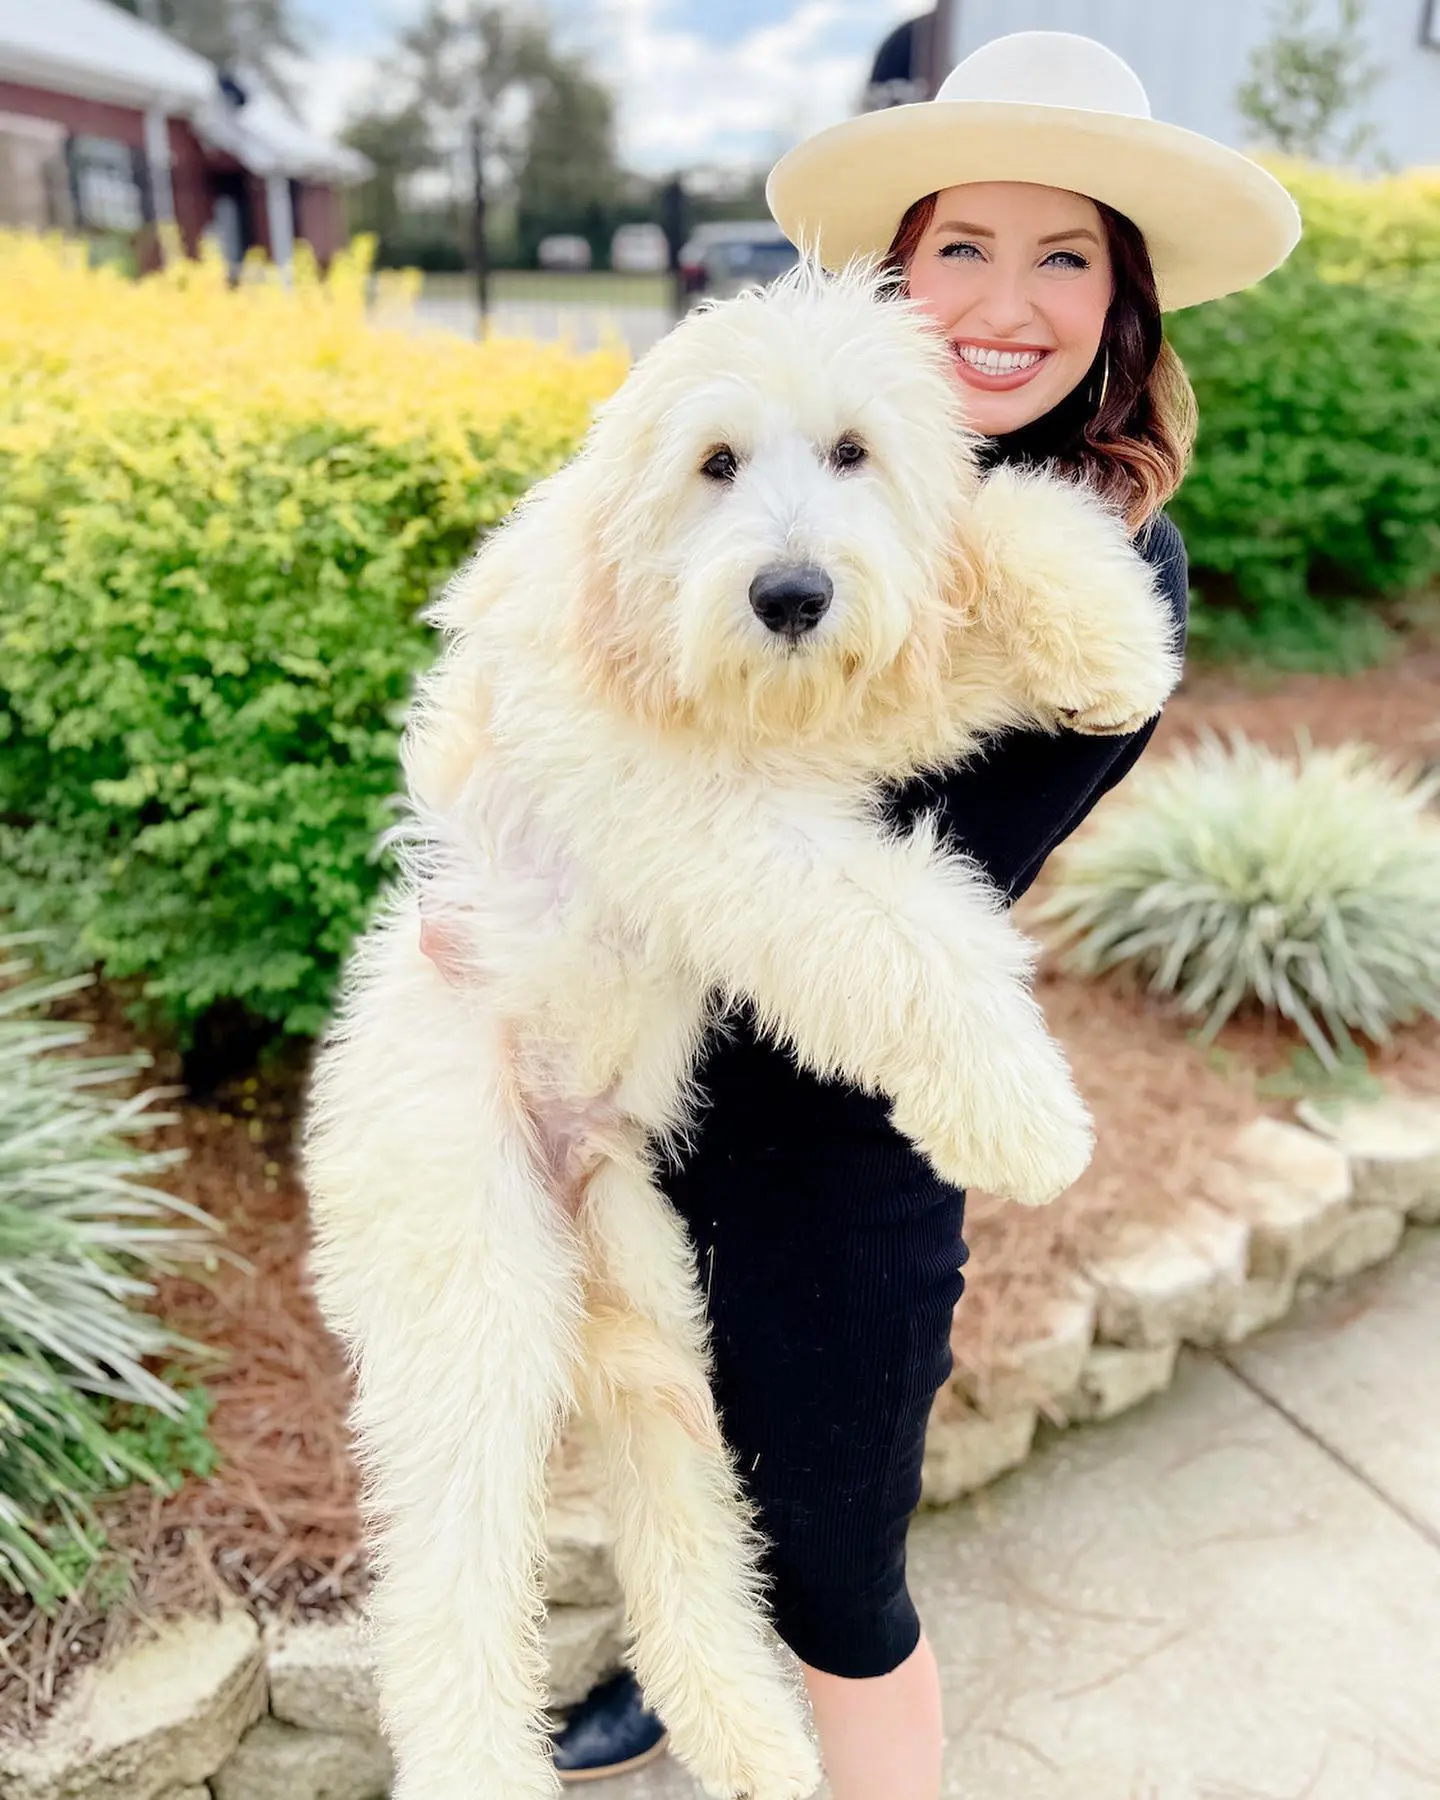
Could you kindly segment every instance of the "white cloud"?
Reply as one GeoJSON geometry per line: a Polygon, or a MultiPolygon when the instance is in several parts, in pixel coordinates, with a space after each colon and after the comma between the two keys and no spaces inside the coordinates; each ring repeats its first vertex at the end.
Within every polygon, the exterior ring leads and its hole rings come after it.
{"type": "MultiPolygon", "coordinates": [[[[699,163],[766,163],[794,140],[852,113],[878,41],[892,24],[916,11],[916,0],[798,0],[785,16],[727,44],[710,44],[702,33],[666,20],[667,0],[590,0],[565,37],[586,49],[617,97],[622,154],[630,165],[653,171],[699,163]]],[[[375,86],[383,92],[383,70],[373,57],[339,51],[316,57],[302,87],[302,102],[307,124],[333,134],[375,86]]]]}
{"type": "Polygon", "coordinates": [[[619,97],[622,146],[629,162],[651,169],[702,161],[769,160],[792,141],[853,111],[875,48],[889,23],[913,9],[914,1],[801,0],[788,15],[729,44],[711,44],[699,33],[665,24],[663,0],[602,0],[592,32],[597,65],[619,97]]]}

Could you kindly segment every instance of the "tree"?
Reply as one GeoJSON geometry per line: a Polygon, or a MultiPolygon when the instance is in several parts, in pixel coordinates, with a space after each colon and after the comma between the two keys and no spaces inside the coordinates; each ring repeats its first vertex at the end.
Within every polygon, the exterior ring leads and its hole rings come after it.
{"type": "Polygon", "coordinates": [[[1318,160],[1353,160],[1374,137],[1374,126],[1363,122],[1344,130],[1344,123],[1375,87],[1384,70],[1367,59],[1363,24],[1367,0],[1338,0],[1338,21],[1329,29],[1316,19],[1316,0],[1276,0],[1271,37],[1252,52],[1248,77],[1237,94],[1238,111],[1279,151],[1318,160]]]}
{"type": "Polygon", "coordinates": [[[419,105],[412,99],[400,111],[370,111],[353,118],[342,134],[343,141],[369,158],[375,173],[346,199],[350,230],[376,233],[383,258],[395,260],[412,211],[402,191],[406,180],[431,166],[434,159],[429,129],[419,105]]]}
{"type": "Polygon", "coordinates": [[[286,59],[303,59],[305,52],[289,0],[116,0],[122,6],[228,72],[258,80],[294,110],[295,94],[286,59]]]}
{"type": "Polygon", "coordinates": [[[542,237],[553,231],[574,231],[588,237],[598,252],[598,239],[608,236],[626,184],[616,156],[613,99],[576,59],[557,59],[543,77],[533,84],[526,145],[516,181],[517,233],[520,255],[528,262],[542,237]]]}
{"type": "Polygon", "coordinates": [[[357,195],[356,223],[382,214],[396,223],[381,227],[383,252],[397,242],[412,243],[419,217],[406,188],[428,195],[427,236],[443,218],[452,252],[467,245],[473,185],[473,132],[481,132],[487,190],[506,237],[527,260],[541,237],[554,230],[579,230],[597,241],[609,229],[626,187],[614,144],[614,100],[580,60],[557,47],[543,18],[491,0],[466,0],[462,7],[430,0],[425,14],[402,34],[395,63],[385,70],[389,105],[354,116],[344,136],[377,164],[376,192],[357,195]]]}

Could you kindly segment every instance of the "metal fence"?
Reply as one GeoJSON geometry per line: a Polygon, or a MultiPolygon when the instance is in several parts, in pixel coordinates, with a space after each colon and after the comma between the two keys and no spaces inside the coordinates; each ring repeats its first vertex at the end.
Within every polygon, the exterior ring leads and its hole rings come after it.
{"type": "MultiPolygon", "coordinates": [[[[485,323],[490,335],[570,341],[579,349],[591,349],[618,337],[637,356],[665,334],[684,307],[684,296],[676,277],[667,272],[636,274],[609,271],[500,270],[489,273],[485,286],[485,323]]],[[[478,335],[481,323],[480,287],[475,274],[427,275],[414,317],[420,328],[478,335]]]]}

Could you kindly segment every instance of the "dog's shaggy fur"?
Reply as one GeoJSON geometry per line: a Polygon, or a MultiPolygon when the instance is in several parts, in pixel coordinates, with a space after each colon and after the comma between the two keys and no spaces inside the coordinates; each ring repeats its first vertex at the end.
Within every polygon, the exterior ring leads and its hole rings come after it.
{"type": "Polygon", "coordinates": [[[680,1756],[713,1794],[772,1800],[809,1793],[819,1778],[794,1675],[785,1673],[762,1613],[755,1536],[712,1409],[704,1312],[688,1239],[653,1178],[656,1147],[683,1134],[698,1043],[716,1000],[744,997],[809,1067],[890,1095],[895,1121],[947,1178],[1038,1203],[1068,1186],[1089,1159],[1090,1123],[1028,989],[1030,953],[976,873],[926,829],[887,835],[873,805],[877,780],[956,760],[988,729],[1023,723],[1120,730],[1156,713],[1177,675],[1167,621],[1120,523],[1076,487],[1004,470],[981,482],[945,347],[905,303],[882,298],[865,272],[832,281],[807,268],[783,285],[694,315],[647,355],[597,420],[579,457],[534,492],[451,586],[430,616],[448,634],[444,657],[420,686],[406,735],[405,875],[354,953],[335,1028],[317,1057],[305,1135],[318,1301],[355,1361],[357,1433],[377,1577],[372,1607],[384,1719],[398,1756],[397,1800],[527,1800],[550,1793],[539,1585],[547,1455],[572,1404],[593,1408],[601,1429],[636,1671],[680,1756]],[[817,627],[794,641],[763,626],[748,599],[757,572],[799,564],[829,572],[834,598],[817,627]]]}

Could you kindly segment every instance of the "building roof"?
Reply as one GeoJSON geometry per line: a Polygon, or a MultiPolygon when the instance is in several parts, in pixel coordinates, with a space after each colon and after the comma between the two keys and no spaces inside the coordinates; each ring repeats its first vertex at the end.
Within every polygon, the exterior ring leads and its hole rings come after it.
{"type": "Polygon", "coordinates": [[[345,184],[366,180],[374,167],[360,152],[317,136],[302,125],[270,93],[252,89],[244,106],[236,106],[226,99],[217,85],[211,97],[191,114],[197,134],[211,147],[227,152],[254,174],[265,176],[274,174],[326,183],[345,184]]]}
{"type": "Polygon", "coordinates": [[[243,107],[234,105],[222,92],[217,67],[159,30],[104,0],[0,0],[0,78],[52,91],[190,119],[204,142],[228,153],[253,173],[332,183],[364,181],[374,170],[368,160],[357,152],[316,135],[297,122],[271,94],[253,90],[243,107]]]}
{"type": "Polygon", "coordinates": [[[138,108],[157,106],[169,113],[186,114],[214,93],[217,75],[213,65],[156,29],[104,0],[0,0],[0,76],[17,83],[138,108]]]}

